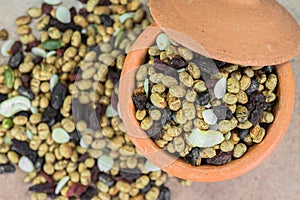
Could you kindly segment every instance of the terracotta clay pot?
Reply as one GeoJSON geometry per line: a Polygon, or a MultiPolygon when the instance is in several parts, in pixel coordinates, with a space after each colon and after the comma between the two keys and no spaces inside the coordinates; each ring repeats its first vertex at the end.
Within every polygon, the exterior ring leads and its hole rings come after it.
{"type": "Polygon", "coordinates": [[[294,80],[291,68],[290,63],[281,64],[276,66],[279,82],[278,80],[277,103],[275,109],[275,120],[268,129],[265,139],[259,144],[252,146],[242,158],[234,160],[226,165],[220,166],[200,166],[194,167],[187,163],[179,159],[173,157],[166,152],[161,150],[146,134],[140,127],[138,122],[135,117],[135,108],[132,100],[132,96],[135,86],[135,75],[137,70],[140,65],[144,64],[147,53],[147,48],[154,44],[156,38],[161,32],[160,28],[154,25],[145,30],[136,42],[131,51],[128,55],[125,62],[120,82],[119,95],[120,108],[125,128],[132,141],[143,155],[152,162],[166,172],[177,177],[198,182],[219,182],[237,177],[253,169],[263,162],[275,149],[281,141],[287,130],[292,114],[294,102],[294,80]]]}

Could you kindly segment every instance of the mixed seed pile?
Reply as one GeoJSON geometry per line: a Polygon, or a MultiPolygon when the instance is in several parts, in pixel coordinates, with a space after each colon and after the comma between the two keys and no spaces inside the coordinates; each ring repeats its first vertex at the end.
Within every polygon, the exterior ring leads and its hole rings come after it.
{"type": "Polygon", "coordinates": [[[273,109],[276,99],[276,89],[278,80],[274,66],[247,67],[209,59],[193,52],[171,41],[166,34],[162,33],[157,37],[156,44],[149,48],[146,63],[139,68],[136,74],[136,89],[133,95],[133,100],[136,110],[136,118],[140,123],[140,125],[159,147],[195,166],[207,164],[212,165],[223,165],[234,159],[240,158],[246,153],[248,148],[261,142],[265,137],[269,124],[274,121],[273,109]]]}
{"type": "MultiPolygon", "coordinates": [[[[49,196],[54,199],[80,199],[87,200],[91,199],[152,200],[165,200],[170,199],[170,190],[163,185],[167,179],[167,174],[141,156],[125,132],[121,118],[118,112],[118,91],[117,86],[125,57],[136,38],[140,33],[141,29],[131,31],[125,35],[125,31],[135,28],[145,28],[152,22],[147,16],[140,0],[80,0],[82,8],[77,10],[73,7],[69,9],[59,0],[45,0],[41,7],[33,7],[28,10],[26,15],[17,18],[15,22],[19,36],[19,41],[7,40],[9,34],[4,30],[0,31],[0,38],[6,41],[1,50],[3,55],[9,57],[9,63],[0,65],[0,174],[15,172],[15,165],[28,174],[23,181],[34,184],[28,189],[32,192],[31,199],[45,199],[49,196]],[[36,37],[31,31],[35,29],[40,30],[40,36],[36,37]],[[30,23],[37,19],[37,24],[35,28],[31,28],[30,23]]],[[[184,185],[190,185],[189,181],[183,181],[184,185]]]]}

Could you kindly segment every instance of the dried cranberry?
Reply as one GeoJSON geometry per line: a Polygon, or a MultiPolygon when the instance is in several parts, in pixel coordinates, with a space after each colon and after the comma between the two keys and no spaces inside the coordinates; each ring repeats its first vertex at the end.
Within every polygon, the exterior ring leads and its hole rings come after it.
{"type": "Polygon", "coordinates": [[[48,194],[53,193],[55,192],[56,184],[52,183],[41,183],[43,184],[38,184],[33,186],[29,188],[29,191],[40,193],[46,193],[48,194]]]}
{"type": "Polygon", "coordinates": [[[84,16],[82,17],[87,17],[88,16],[88,12],[86,8],[81,8],[79,11],[79,15],[84,16]]]}
{"type": "Polygon", "coordinates": [[[206,106],[210,101],[211,100],[211,96],[209,92],[203,92],[199,94],[198,95],[196,101],[196,103],[202,106],[206,106]]]}
{"type": "Polygon", "coordinates": [[[13,55],[20,51],[22,51],[22,43],[20,41],[16,41],[12,46],[10,50],[10,54],[13,55]]]}
{"type": "Polygon", "coordinates": [[[99,177],[100,171],[97,165],[95,165],[91,170],[91,177],[92,183],[96,183],[98,181],[99,177]]]}
{"type": "Polygon", "coordinates": [[[40,42],[42,41],[36,40],[32,42],[31,42],[26,45],[26,49],[25,50],[26,52],[30,52],[32,49],[33,48],[38,46],[42,43],[40,42]]]}
{"type": "Polygon", "coordinates": [[[24,55],[22,51],[20,51],[16,53],[11,56],[8,63],[9,66],[14,69],[17,69],[21,63],[22,63],[24,59],[24,55]]]}
{"type": "Polygon", "coordinates": [[[101,17],[100,18],[102,23],[105,27],[109,27],[113,26],[114,22],[109,15],[103,14],[99,16],[101,17]]]}
{"type": "Polygon", "coordinates": [[[41,8],[44,14],[49,15],[50,15],[52,10],[53,10],[53,6],[45,3],[43,3],[41,8]]]}
{"type": "Polygon", "coordinates": [[[136,95],[134,94],[132,98],[136,109],[140,110],[144,110],[146,106],[146,104],[148,100],[146,96],[147,95],[142,94],[136,95]]]}
{"type": "Polygon", "coordinates": [[[181,56],[177,56],[173,58],[169,61],[170,66],[175,69],[178,69],[187,67],[188,64],[185,59],[184,60],[181,56]]]}
{"type": "Polygon", "coordinates": [[[216,156],[212,158],[206,159],[206,161],[208,164],[220,166],[220,165],[224,165],[229,162],[232,157],[232,152],[224,152],[220,151],[216,156]]]}
{"type": "Polygon", "coordinates": [[[40,175],[44,177],[48,183],[53,183],[54,182],[53,178],[49,175],[47,174],[42,170],[40,173],[40,175]]]}
{"type": "Polygon", "coordinates": [[[66,48],[63,47],[61,48],[56,51],[56,55],[62,57],[63,56],[66,49],[66,48]]]}
{"type": "Polygon", "coordinates": [[[71,197],[75,197],[79,198],[88,188],[88,186],[85,186],[78,183],[73,183],[70,187],[68,191],[67,190],[67,195],[65,195],[69,198],[71,197]]]}
{"type": "Polygon", "coordinates": [[[31,80],[31,76],[28,74],[22,74],[20,77],[21,80],[24,86],[24,83],[28,83],[28,85],[31,80]]]}
{"type": "Polygon", "coordinates": [[[52,92],[51,101],[51,106],[55,109],[57,110],[60,109],[67,94],[68,88],[64,85],[61,83],[57,83],[54,88],[52,92]]]}

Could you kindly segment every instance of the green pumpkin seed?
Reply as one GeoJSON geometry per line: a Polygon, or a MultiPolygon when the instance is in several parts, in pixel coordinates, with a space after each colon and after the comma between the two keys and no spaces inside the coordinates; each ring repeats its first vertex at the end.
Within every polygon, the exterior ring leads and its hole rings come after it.
{"type": "Polygon", "coordinates": [[[62,42],[60,40],[56,40],[51,39],[47,40],[42,43],[42,47],[47,50],[52,51],[52,50],[56,50],[62,47],[62,42]]]}
{"type": "Polygon", "coordinates": [[[7,69],[6,67],[4,74],[5,78],[5,82],[8,88],[11,88],[9,89],[13,88],[14,80],[15,80],[14,73],[12,69],[8,67],[7,69]]]}
{"type": "Polygon", "coordinates": [[[13,127],[13,123],[12,119],[8,118],[4,119],[2,123],[2,127],[6,129],[9,129],[13,127]]]}

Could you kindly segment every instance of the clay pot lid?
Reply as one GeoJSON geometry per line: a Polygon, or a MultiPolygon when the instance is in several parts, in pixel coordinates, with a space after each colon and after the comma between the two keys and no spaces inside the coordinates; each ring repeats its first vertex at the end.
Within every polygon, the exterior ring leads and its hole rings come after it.
{"type": "Polygon", "coordinates": [[[204,0],[150,0],[150,11],[155,21],[158,25],[168,36],[182,45],[198,53],[211,58],[227,62],[248,66],[262,66],[280,64],[289,61],[300,52],[300,28],[297,22],[286,9],[274,0],[220,0],[216,1],[204,0]]]}

